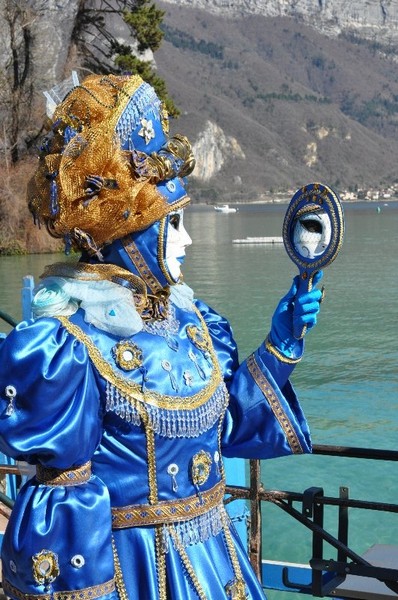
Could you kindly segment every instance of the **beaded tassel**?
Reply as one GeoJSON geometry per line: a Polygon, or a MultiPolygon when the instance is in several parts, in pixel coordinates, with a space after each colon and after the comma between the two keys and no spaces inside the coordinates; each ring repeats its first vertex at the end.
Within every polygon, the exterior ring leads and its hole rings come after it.
{"type": "MultiPolygon", "coordinates": [[[[174,530],[177,535],[179,543],[184,547],[207,541],[209,539],[219,534],[223,528],[223,522],[221,512],[224,509],[218,506],[201,515],[187,521],[180,522],[174,525],[174,530]]],[[[167,529],[163,529],[164,547],[168,550],[169,544],[173,542],[167,529]]]]}
{"type": "Polygon", "coordinates": [[[135,426],[141,426],[141,419],[138,411],[132,401],[120,394],[119,390],[107,381],[105,392],[106,401],[105,408],[107,412],[113,412],[119,416],[119,417],[135,426]]]}
{"type": "MultiPolygon", "coordinates": [[[[164,409],[145,402],[145,406],[149,426],[154,433],[170,439],[177,438],[188,438],[197,437],[210,429],[216,422],[224,410],[228,402],[228,393],[225,385],[223,382],[204,404],[194,409],[180,410],[164,409]]],[[[138,426],[142,423],[137,405],[138,401],[124,395],[114,386],[107,381],[106,386],[106,411],[113,412],[126,421],[138,426]]]]}

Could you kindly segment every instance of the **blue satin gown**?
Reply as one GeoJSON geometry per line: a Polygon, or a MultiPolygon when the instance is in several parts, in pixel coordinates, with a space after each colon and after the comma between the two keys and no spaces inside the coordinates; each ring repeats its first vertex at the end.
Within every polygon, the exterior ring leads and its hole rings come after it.
{"type": "Polygon", "coordinates": [[[15,600],[92,600],[96,598],[130,600],[180,600],[265,599],[264,593],[253,572],[246,553],[223,506],[225,480],[222,457],[269,458],[312,450],[307,423],[288,378],[293,367],[281,362],[262,345],[248,359],[239,364],[236,345],[228,322],[202,302],[195,301],[190,310],[171,304],[167,321],[146,324],[143,330],[124,340],[86,323],[82,309],[69,317],[45,317],[19,324],[0,345],[0,451],[36,466],[36,476],[27,481],[18,494],[2,547],[3,581],[6,594],[15,600]]]}

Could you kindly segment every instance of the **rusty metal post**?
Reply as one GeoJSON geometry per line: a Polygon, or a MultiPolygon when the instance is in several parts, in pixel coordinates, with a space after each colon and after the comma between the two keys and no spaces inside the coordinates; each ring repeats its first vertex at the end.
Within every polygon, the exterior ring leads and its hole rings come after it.
{"type": "Polygon", "coordinates": [[[249,557],[253,568],[260,582],[262,578],[261,572],[262,548],[261,521],[261,502],[259,494],[262,489],[261,479],[261,465],[260,460],[254,460],[250,460],[250,511],[251,515],[249,537],[249,557]]]}

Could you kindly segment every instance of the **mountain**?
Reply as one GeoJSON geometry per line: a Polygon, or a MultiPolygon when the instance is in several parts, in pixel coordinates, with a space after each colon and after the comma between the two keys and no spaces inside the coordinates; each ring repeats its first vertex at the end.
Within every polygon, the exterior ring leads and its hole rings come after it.
{"type": "Polygon", "coordinates": [[[260,15],[268,17],[286,16],[296,18],[321,30],[323,34],[335,36],[342,32],[351,30],[366,38],[383,38],[387,41],[392,38],[397,38],[398,12],[398,0],[251,0],[163,0],[169,3],[181,6],[200,8],[218,15],[240,17],[250,15],[260,15]]]}
{"type": "Polygon", "coordinates": [[[182,114],[173,124],[172,131],[184,133],[193,141],[198,164],[191,185],[198,200],[244,200],[261,198],[273,191],[293,189],[311,181],[323,181],[339,190],[387,186],[397,182],[398,130],[398,71],[397,2],[302,1],[262,1],[190,0],[174,2],[155,2],[165,11],[164,24],[165,40],[155,55],[156,64],[182,114]],[[333,11],[341,18],[333,20],[333,11]]]}
{"type": "MultiPolygon", "coordinates": [[[[381,187],[396,183],[396,167],[398,151],[398,0],[155,0],[155,4],[165,11],[163,44],[154,57],[158,69],[182,114],[173,124],[173,130],[188,134],[193,142],[198,164],[190,183],[198,200],[243,200],[269,196],[271,191],[293,189],[309,181],[321,180],[339,189],[381,187]]],[[[6,0],[0,1],[0,71],[4,72],[13,64],[10,41],[26,39],[30,43],[17,61],[22,74],[29,65],[33,93],[26,130],[21,130],[19,140],[21,157],[42,126],[44,106],[42,93],[69,76],[72,68],[86,75],[72,35],[80,7],[101,9],[119,0],[59,0],[55,3],[33,0],[22,11],[26,19],[18,33],[6,0]]],[[[104,18],[121,42],[136,47],[128,28],[115,23],[114,15],[108,11],[104,18]]],[[[14,123],[7,96],[14,97],[12,76],[7,90],[3,94],[0,109],[3,125],[14,123]]],[[[94,51],[98,44],[92,36],[86,39],[94,51]]]]}

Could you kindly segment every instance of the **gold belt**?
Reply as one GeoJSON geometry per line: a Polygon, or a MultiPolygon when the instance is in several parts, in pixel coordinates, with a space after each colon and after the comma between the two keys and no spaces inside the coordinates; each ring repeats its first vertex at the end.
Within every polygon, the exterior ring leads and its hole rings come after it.
{"type": "Polygon", "coordinates": [[[54,591],[50,593],[38,594],[22,592],[5,579],[3,579],[3,587],[4,591],[8,596],[16,598],[19,600],[77,600],[94,600],[102,597],[115,591],[115,583],[114,579],[111,580],[102,584],[82,589],[67,591],[54,591]]]}
{"type": "Polygon", "coordinates": [[[154,525],[185,521],[201,515],[220,504],[223,500],[225,492],[225,485],[222,480],[212,488],[197,495],[172,501],[162,501],[153,505],[143,504],[112,508],[112,529],[120,529],[148,525],[154,525]]]}
{"type": "Polygon", "coordinates": [[[65,470],[50,467],[45,467],[39,464],[36,467],[36,479],[41,483],[43,483],[49,486],[69,486],[82,484],[89,480],[91,476],[91,461],[88,462],[78,467],[65,470]]]}

